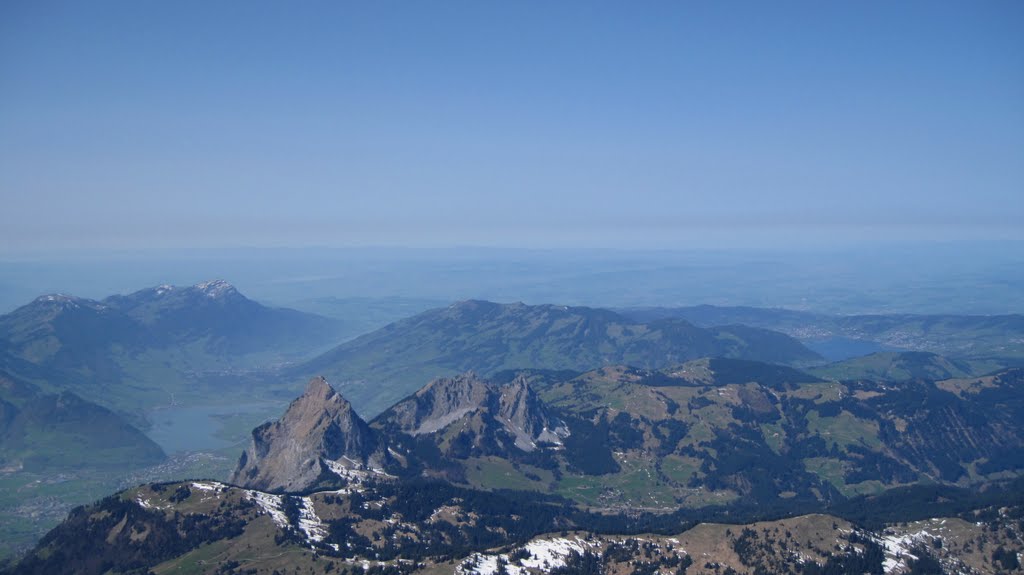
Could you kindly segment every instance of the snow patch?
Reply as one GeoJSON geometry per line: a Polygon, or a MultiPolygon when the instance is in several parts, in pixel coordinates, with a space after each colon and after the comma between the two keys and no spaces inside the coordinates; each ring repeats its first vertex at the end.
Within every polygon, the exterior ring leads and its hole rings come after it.
{"type": "Polygon", "coordinates": [[[273,521],[278,527],[287,528],[288,524],[287,518],[283,512],[283,497],[279,495],[265,493],[253,490],[247,490],[246,494],[250,500],[254,501],[265,513],[269,515],[273,521]]]}
{"type": "MultiPolygon", "coordinates": [[[[321,543],[329,533],[328,529],[316,512],[314,502],[310,496],[297,497],[299,515],[296,527],[304,536],[307,542],[314,548],[316,543],[321,543]]],[[[272,520],[279,528],[286,529],[292,527],[289,523],[283,509],[285,495],[271,494],[253,490],[246,490],[246,497],[255,502],[272,520]]],[[[336,545],[331,546],[337,551],[338,549],[336,545]]]]}
{"type": "Polygon", "coordinates": [[[884,534],[877,542],[884,547],[886,557],[883,564],[884,573],[894,573],[901,572],[907,568],[906,559],[916,560],[917,556],[910,552],[915,546],[930,543],[934,536],[925,529],[900,535],[894,534],[884,534]]]}
{"type": "Polygon", "coordinates": [[[339,460],[320,459],[328,470],[341,478],[346,479],[357,485],[372,477],[389,478],[394,478],[396,477],[386,473],[383,469],[373,467],[367,468],[360,463],[343,455],[339,460]]]}
{"type": "Polygon", "coordinates": [[[476,553],[461,562],[457,567],[455,573],[459,575],[494,575],[498,570],[499,561],[505,563],[505,569],[511,575],[528,575],[528,569],[541,570],[545,571],[566,565],[566,560],[572,552],[581,554],[590,548],[597,547],[598,543],[590,543],[578,537],[574,539],[562,538],[532,540],[519,549],[528,550],[530,557],[519,561],[517,565],[509,564],[509,555],[505,554],[495,555],[488,555],[476,553]]]}
{"type": "Polygon", "coordinates": [[[594,547],[596,544],[589,543],[579,538],[572,540],[561,538],[546,540],[542,539],[529,542],[525,547],[531,553],[531,558],[523,559],[520,563],[525,567],[539,569],[546,565],[553,567],[560,567],[565,565],[565,559],[574,551],[581,554],[590,547],[594,547]]]}
{"type": "Polygon", "coordinates": [[[317,515],[312,501],[310,497],[302,497],[301,501],[299,521],[299,528],[309,541],[320,542],[327,536],[328,532],[323,523],[317,515]]]}
{"type": "Polygon", "coordinates": [[[171,505],[161,505],[143,497],[141,493],[136,496],[135,502],[144,509],[151,510],[165,510],[173,508],[171,505]]]}
{"type": "Polygon", "coordinates": [[[230,293],[236,291],[232,285],[223,280],[212,280],[207,282],[197,283],[194,287],[210,298],[218,298],[230,293]]]}
{"type": "Polygon", "coordinates": [[[202,491],[212,492],[217,493],[227,489],[227,486],[218,482],[192,482],[191,485],[193,488],[198,489],[202,491]]]}
{"type": "Polygon", "coordinates": [[[95,301],[59,293],[40,296],[33,301],[37,303],[42,303],[57,304],[54,306],[64,310],[85,307],[97,311],[102,311],[108,309],[107,305],[95,301]]]}

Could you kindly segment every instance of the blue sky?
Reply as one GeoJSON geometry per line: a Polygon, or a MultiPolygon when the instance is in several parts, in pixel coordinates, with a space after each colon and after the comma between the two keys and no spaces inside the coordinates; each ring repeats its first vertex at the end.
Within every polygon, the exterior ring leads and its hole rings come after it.
{"type": "Polygon", "coordinates": [[[65,2],[13,1],[0,3],[0,243],[7,251],[77,247],[445,245],[682,247],[905,239],[1022,238],[1024,231],[1024,6],[1023,2],[322,2],[65,2]]]}

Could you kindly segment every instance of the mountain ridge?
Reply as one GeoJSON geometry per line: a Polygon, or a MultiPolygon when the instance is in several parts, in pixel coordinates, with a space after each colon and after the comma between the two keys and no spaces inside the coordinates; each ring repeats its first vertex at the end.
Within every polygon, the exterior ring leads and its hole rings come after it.
{"type": "Polygon", "coordinates": [[[911,379],[943,379],[966,378],[983,375],[967,362],[948,358],[930,352],[913,351],[909,352],[879,352],[810,369],[819,376],[837,379],[864,379],[884,381],[899,381],[911,379]]]}
{"type": "MultiPolygon", "coordinates": [[[[699,305],[686,307],[623,308],[615,310],[637,321],[651,321],[659,319],[682,318],[704,327],[734,323],[780,331],[807,343],[831,340],[848,340],[852,342],[870,342],[882,347],[869,351],[926,351],[961,359],[988,362],[989,370],[1024,363],[1024,314],[975,315],[888,313],[837,315],[781,308],[761,308],[746,306],[727,306],[699,305]]],[[[853,356],[843,354],[829,359],[840,360],[853,356]]],[[[853,355],[863,355],[864,350],[853,355]]]]}
{"type": "Polygon", "coordinates": [[[579,569],[588,564],[648,572],[684,567],[687,573],[720,574],[724,564],[738,573],[780,572],[800,564],[800,573],[865,572],[900,573],[934,567],[994,574],[1014,567],[1024,509],[1019,486],[1024,454],[999,451],[1019,444],[1024,416],[1023,369],[1011,369],[985,377],[892,385],[866,382],[839,383],[766,364],[761,382],[754,362],[709,359],[657,371],[611,365],[579,375],[531,371],[497,384],[470,374],[434,380],[367,424],[323,378],[313,378],[280,420],[256,427],[251,448],[238,464],[240,487],[208,480],[144,485],[77,509],[16,567],[14,573],[45,573],[73,565],[80,574],[155,568],[158,573],[218,557],[201,571],[254,569],[261,574],[299,565],[346,572],[377,569],[387,573],[495,573],[502,566],[521,575],[550,572],[553,565],[579,569]],[[556,418],[568,428],[560,443],[536,442],[533,449],[517,440],[516,429],[550,428],[556,418]],[[912,525],[891,524],[936,516],[923,513],[937,506],[956,515],[912,525]],[[829,465],[838,465],[855,489],[842,491],[829,465]],[[563,541],[567,531],[581,528],[599,534],[563,541]],[[883,483],[891,489],[858,491],[864,480],[883,483]],[[663,533],[634,545],[624,534],[663,533]],[[277,467],[261,478],[259,453],[277,467]],[[546,549],[568,545],[574,550],[555,558],[546,549]],[[995,478],[979,483],[964,475],[978,472],[995,478]],[[513,474],[527,482],[509,490],[513,474]],[[704,492],[704,499],[686,500],[679,496],[704,492]],[[968,502],[994,507],[972,512],[968,502]],[[883,507],[865,516],[865,505],[883,507]]]}
{"type": "Polygon", "coordinates": [[[0,318],[0,343],[8,369],[51,392],[69,390],[89,400],[124,413],[134,413],[138,423],[145,422],[139,411],[162,403],[170,392],[194,389],[202,374],[252,366],[255,362],[274,363],[332,344],[338,321],[291,310],[266,307],[242,295],[233,285],[219,279],[186,287],[160,286],[97,300],[57,294],[44,295],[0,318]]]}
{"type": "Polygon", "coordinates": [[[111,469],[134,468],[157,464],[167,458],[162,449],[118,414],[67,391],[55,394],[45,393],[36,386],[0,371],[0,469],[37,472],[67,471],[84,468],[95,469],[111,469]]]}
{"type": "Polygon", "coordinates": [[[822,358],[789,336],[755,328],[742,327],[703,329],[682,320],[661,320],[647,324],[632,323],[619,314],[605,309],[551,305],[501,304],[479,300],[466,300],[402,320],[343,344],[315,358],[286,370],[285,376],[297,378],[323,375],[342,384],[348,398],[367,413],[376,414],[417,389],[424,381],[440,376],[450,376],[472,370],[485,376],[507,369],[537,368],[586,370],[617,363],[656,368],[706,356],[726,356],[789,363],[819,362],[822,358]]]}
{"type": "MultiPolygon", "coordinates": [[[[374,444],[381,470],[399,477],[431,476],[478,488],[509,487],[567,496],[587,505],[622,507],[704,506],[723,498],[754,504],[773,504],[779,501],[829,501],[923,481],[954,485],[979,483],[1024,469],[1024,451],[1014,448],[1024,434],[1024,399],[1018,386],[1024,370],[1012,369],[981,378],[934,381],[911,380],[897,387],[865,381],[835,382],[778,366],[745,361],[709,359],[657,371],[618,366],[600,368],[569,379],[538,379],[536,392],[527,373],[504,383],[488,382],[471,373],[433,380],[366,423],[359,419],[360,444],[374,444]],[[577,491],[579,483],[591,486],[588,491],[577,491]]],[[[294,467],[283,467],[283,477],[304,475],[308,489],[319,476],[294,467]]],[[[366,451],[347,456],[360,469],[367,469],[366,451]]],[[[327,392],[315,394],[323,401],[335,393],[323,379],[315,379],[327,392]]],[[[306,435],[283,443],[293,445],[309,440],[306,435]]],[[[249,450],[249,461],[257,463],[258,450],[249,450]]]]}
{"type": "MultiPolygon", "coordinates": [[[[1019,570],[1024,506],[1008,486],[968,508],[943,504],[929,515],[912,508],[900,514],[905,518],[867,526],[835,514],[812,512],[793,514],[746,511],[735,517],[724,510],[695,516],[638,514],[602,516],[523,494],[477,492],[434,482],[360,484],[341,490],[287,495],[248,490],[217,482],[193,480],[135,487],[74,510],[30,554],[4,573],[30,575],[60,572],[70,575],[97,575],[108,572],[173,572],[184,570],[213,573],[335,572],[348,575],[367,572],[397,575],[455,573],[461,575],[611,573],[687,573],[691,575],[781,573],[791,574],[860,573],[972,573],[992,575],[1019,570]]],[[[942,495],[910,496],[923,502],[942,495]]]]}

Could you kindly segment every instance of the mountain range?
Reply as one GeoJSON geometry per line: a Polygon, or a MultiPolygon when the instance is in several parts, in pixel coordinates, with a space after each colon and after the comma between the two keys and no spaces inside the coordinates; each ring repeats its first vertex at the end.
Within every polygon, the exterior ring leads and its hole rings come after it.
{"type": "Polygon", "coordinates": [[[767,505],[833,502],[915,483],[979,484],[1024,470],[1024,384],[1024,369],[1011,369],[988,377],[937,381],[910,380],[899,386],[860,381],[841,383],[819,379],[794,369],[742,360],[709,359],[656,371],[614,365],[569,378],[533,379],[523,373],[504,383],[483,380],[472,373],[435,380],[366,423],[322,378],[315,378],[279,421],[259,426],[231,481],[265,491],[300,491],[330,487],[355,472],[373,471],[400,477],[432,477],[479,489],[515,488],[559,495],[591,507],[664,510],[728,503],[767,505]]]}
{"type": "MultiPolygon", "coordinates": [[[[98,300],[58,294],[44,295],[0,318],[0,556],[30,544],[63,517],[68,509],[123,486],[126,481],[174,476],[175,470],[215,467],[215,456],[208,454],[201,464],[174,454],[164,455],[166,436],[152,433],[156,421],[163,423],[180,406],[224,405],[230,411],[273,393],[266,388],[247,387],[244,374],[308,356],[337,343],[336,321],[308,314],[267,307],[246,298],[225,281],[210,281],[187,287],[160,286],[98,300]]],[[[183,426],[185,434],[206,424],[208,435],[218,431],[215,420],[194,420],[183,426]]],[[[243,423],[249,428],[262,416],[255,414],[243,423]]],[[[207,444],[223,444],[216,438],[209,438],[207,444]]]]}
{"type": "MultiPolygon", "coordinates": [[[[343,489],[295,494],[273,494],[211,481],[190,481],[139,486],[76,509],[35,550],[6,572],[23,575],[177,572],[229,574],[318,573],[401,575],[492,575],[511,572],[517,575],[644,574],[664,573],[694,575],[757,574],[968,573],[982,575],[1020,572],[1024,511],[1017,484],[977,498],[975,507],[962,507],[965,494],[952,490],[902,496],[918,500],[918,508],[899,510],[909,518],[866,526],[841,511],[783,516],[720,510],[698,516],[600,515],[522,493],[473,491],[439,483],[407,483],[385,480],[353,482],[343,489]],[[931,514],[921,510],[931,503],[931,514]]],[[[860,505],[886,504],[890,501],[861,500],[860,505]]]]}
{"type": "MultiPolygon", "coordinates": [[[[676,310],[612,311],[594,308],[463,301],[402,320],[342,344],[336,321],[260,305],[222,281],[185,287],[160,286],[97,301],[62,295],[43,296],[0,319],[0,466],[6,486],[64,474],[73,469],[138,467],[164,461],[164,452],[145,436],[147,409],[169,402],[239,404],[258,396],[293,397],[310,381],[280,419],[259,424],[229,483],[189,482],[141,487],[81,511],[38,548],[51,557],[53,545],[73,547],[74,530],[96,534],[74,522],[108,512],[125,520],[106,527],[111,553],[139,557],[117,543],[151,529],[167,547],[138,562],[185,560],[192,544],[234,540],[256,529],[261,554],[291,553],[291,543],[337,559],[339,550],[310,540],[312,516],[338,545],[352,544],[351,562],[369,560],[386,548],[375,539],[401,541],[386,568],[398,568],[418,537],[432,542],[433,558],[477,553],[478,565],[451,565],[462,573],[482,572],[476,566],[516,559],[487,546],[525,545],[530,537],[643,513],[650,528],[701,519],[737,521],[820,510],[852,519],[851,504],[906,490],[954,501],[963,490],[995,490],[1024,471],[1022,373],[1015,363],[1016,317],[857,316],[854,322],[823,315],[817,332],[800,311],[769,322],[776,310],[748,310],[683,319],[676,310]],[[902,336],[908,347],[949,352],[890,350],[830,363],[813,349],[822,336],[892,346],[902,336]],[[436,490],[451,497],[431,509],[454,519],[451,528],[409,507],[396,519],[396,497],[418,501],[415,489],[436,490]],[[488,509],[514,516],[517,504],[544,519],[523,530],[488,509]],[[213,501],[223,509],[186,526],[172,515],[203,510],[213,501]],[[711,316],[730,324],[746,314],[761,326],[708,325],[711,316]],[[172,533],[187,527],[198,534],[182,540],[172,533]],[[956,343],[974,333],[979,345],[956,343]],[[477,526],[489,535],[473,539],[477,526]]],[[[239,573],[251,558],[233,547],[230,557],[239,573]]],[[[607,537],[593,547],[605,554],[619,544],[607,537]]],[[[830,558],[808,554],[824,569],[830,558]]]]}
{"type": "MultiPolygon", "coordinates": [[[[799,489],[763,450],[748,451],[755,440],[732,422],[728,442],[720,435],[690,445],[710,449],[689,455],[712,463],[693,475],[702,486],[714,480],[753,497],[678,506],[652,513],[630,505],[618,510],[550,494],[459,486],[452,463],[501,459],[521,469],[535,468],[542,459],[586,462],[611,439],[611,461],[619,465],[638,449],[658,449],[666,438],[659,415],[698,411],[690,426],[716,419],[712,397],[718,395],[740,422],[751,422],[735,409],[767,414],[773,394],[781,404],[804,402],[804,409],[782,406],[783,418],[821,419],[895,407],[885,388],[845,390],[794,370],[775,370],[765,383],[747,379],[760,367],[753,361],[701,360],[663,371],[607,368],[558,383],[558,374],[531,372],[553,402],[532,393],[528,376],[519,373],[507,383],[487,382],[471,374],[436,380],[366,424],[322,378],[313,379],[280,420],[258,427],[231,483],[196,480],[138,486],[76,510],[8,572],[16,574],[64,573],[276,573],[488,574],[673,573],[678,574],[999,573],[1019,571],[1024,543],[1024,484],[992,480],[982,492],[932,484],[908,485],[870,496],[828,495],[824,482],[815,483],[808,494],[762,492],[757,485],[799,489]],[[580,414],[601,411],[630,415],[596,436],[580,414]],[[714,390],[693,395],[685,408],[672,400],[671,390],[714,390]],[[838,402],[838,416],[820,413],[838,402]],[[716,374],[733,383],[715,383],[716,374]]],[[[935,382],[933,388],[893,390],[897,397],[923,395],[915,421],[905,422],[904,434],[914,437],[899,460],[936,474],[936,482],[958,480],[937,462],[937,450],[978,440],[1020,420],[1021,372],[1012,371],[984,378],[935,382]],[[944,425],[957,418],[940,445],[927,445],[928,421],[936,412],[944,425]],[[977,402],[997,417],[991,423],[973,413],[977,402]],[[950,396],[936,401],[936,389],[950,396]]],[[[866,457],[870,440],[818,434],[801,449],[831,440],[830,457],[866,457]]],[[[874,474],[899,463],[876,456],[874,474]]],[[[633,479],[649,488],[657,482],[649,475],[633,479]]],[[[576,471],[601,475],[613,472],[593,467],[576,471]]],[[[1006,463],[992,456],[973,466],[1006,463]]],[[[798,436],[813,437],[810,424],[798,436]]]]}
{"type": "MultiPolygon", "coordinates": [[[[339,345],[350,323],[262,305],[247,298],[227,282],[214,280],[184,287],[163,285],[97,300],[59,294],[44,295],[0,318],[0,373],[33,389],[39,401],[29,404],[0,388],[8,426],[0,428],[0,457],[6,470],[21,470],[1,478],[10,485],[9,495],[28,489],[29,497],[1,497],[0,556],[58,521],[65,509],[120,486],[125,476],[109,470],[146,468],[164,456],[142,432],[150,433],[169,452],[182,449],[178,436],[208,451],[244,439],[245,429],[260,422],[297,392],[316,368],[297,363],[339,345]],[[64,483],[61,490],[38,489],[39,473],[59,473],[64,483]],[[94,421],[95,425],[72,425],[68,406],[76,406],[80,421],[94,421]],[[42,433],[49,426],[63,426],[61,434],[42,433]],[[89,446],[68,453],[68,445],[89,446]]],[[[466,302],[450,307],[463,313],[454,320],[443,308],[368,335],[340,365],[334,362],[337,350],[313,361],[329,363],[357,378],[342,387],[361,413],[379,412],[437,375],[522,365],[536,357],[540,367],[570,365],[588,369],[623,354],[615,349],[620,344],[630,343],[629,357],[641,361],[664,355],[712,352],[773,355],[778,345],[785,359],[816,357],[789,338],[760,330],[696,330],[684,322],[669,322],[646,335],[614,333],[621,328],[649,331],[647,327],[615,323],[615,314],[599,310],[466,302]],[[530,354],[491,361],[495,346],[519,341],[530,354]],[[462,341],[442,342],[438,329],[462,334],[462,341]],[[509,310],[487,320],[471,310],[509,310]],[[574,362],[566,359],[575,353],[587,354],[574,362]],[[590,337],[604,328],[607,336],[590,337]],[[541,330],[529,334],[534,321],[541,330]],[[574,322],[579,329],[562,329],[574,322]]],[[[195,469],[224,479],[229,463],[218,454],[198,467],[172,453],[168,468],[151,469],[159,477],[174,477],[171,468],[195,469]]]]}
{"type": "Polygon", "coordinates": [[[659,368],[706,356],[737,358],[796,365],[822,363],[822,358],[793,338],[777,332],[737,325],[733,326],[702,328],[680,319],[657,320],[647,323],[634,321],[612,311],[592,308],[548,305],[502,304],[470,299],[413,316],[340,345],[314,359],[287,369],[286,377],[309,377],[320,374],[340,384],[346,396],[362,412],[373,415],[417,389],[423,381],[440,376],[451,376],[471,370],[485,376],[504,370],[528,368],[586,370],[612,364],[627,364],[644,368],[659,368]]]}
{"type": "Polygon", "coordinates": [[[71,391],[82,397],[123,413],[142,424],[141,410],[166,403],[176,391],[184,398],[202,388],[204,376],[243,371],[309,356],[336,343],[337,321],[291,310],[266,307],[243,296],[232,285],[220,280],[200,283],[189,287],[161,286],[109,297],[100,301],[59,294],[47,295],[0,317],[0,350],[5,358],[4,369],[51,392],[71,391]]]}

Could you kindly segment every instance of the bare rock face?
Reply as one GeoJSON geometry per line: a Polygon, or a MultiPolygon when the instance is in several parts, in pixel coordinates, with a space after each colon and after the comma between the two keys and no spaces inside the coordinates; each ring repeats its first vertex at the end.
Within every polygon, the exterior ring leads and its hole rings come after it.
{"type": "Polygon", "coordinates": [[[536,448],[538,442],[542,442],[560,445],[562,439],[569,434],[568,428],[562,423],[549,416],[542,402],[523,377],[519,376],[512,382],[507,385],[499,387],[498,408],[496,418],[515,438],[515,446],[529,452],[536,448]]]}
{"type": "MultiPolygon", "coordinates": [[[[481,379],[471,372],[456,377],[436,379],[410,397],[394,406],[375,420],[375,425],[392,432],[396,431],[415,436],[439,433],[458,424],[461,444],[478,450],[499,455],[503,448],[515,447],[523,451],[534,451],[540,442],[559,444],[569,432],[561,423],[548,414],[543,404],[522,377],[506,385],[496,385],[481,379]]],[[[452,449],[447,455],[459,457],[452,449]]]]}
{"type": "Polygon", "coordinates": [[[386,417],[400,431],[414,436],[439,431],[460,418],[487,405],[491,391],[490,386],[471,372],[456,377],[435,379],[417,392],[411,397],[393,406],[386,417]]]}
{"type": "Polygon", "coordinates": [[[231,479],[233,483],[258,490],[291,492],[305,490],[318,484],[324,474],[345,475],[346,470],[357,470],[375,466],[376,441],[373,431],[352,409],[351,404],[339,394],[320,376],[310,381],[303,395],[291,403],[281,420],[266,423],[253,430],[253,442],[241,457],[238,466],[231,479]]]}

